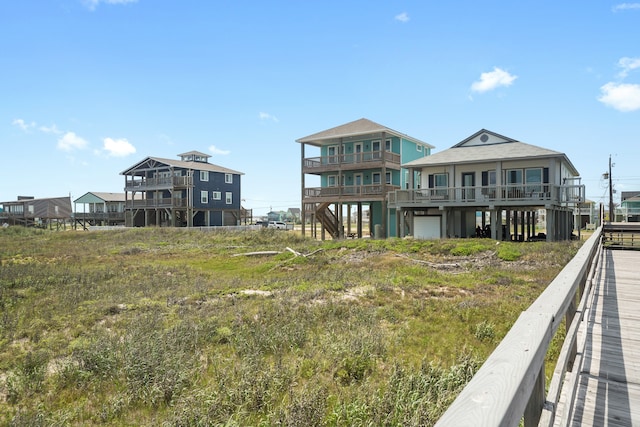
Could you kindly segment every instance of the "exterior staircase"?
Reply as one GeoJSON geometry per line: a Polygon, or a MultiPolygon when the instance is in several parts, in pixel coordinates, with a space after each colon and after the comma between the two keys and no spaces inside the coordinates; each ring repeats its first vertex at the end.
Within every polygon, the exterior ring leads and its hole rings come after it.
{"type": "Polygon", "coordinates": [[[340,237],[340,228],[338,219],[333,211],[328,207],[332,204],[328,202],[324,202],[316,205],[315,212],[316,219],[321,223],[325,230],[327,232],[331,235],[334,240],[340,237]]]}

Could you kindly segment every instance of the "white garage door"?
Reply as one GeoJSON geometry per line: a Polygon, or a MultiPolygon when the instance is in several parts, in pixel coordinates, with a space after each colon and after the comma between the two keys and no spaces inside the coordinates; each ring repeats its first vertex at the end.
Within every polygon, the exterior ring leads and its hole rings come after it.
{"type": "Polygon", "coordinates": [[[414,238],[421,239],[437,239],[441,238],[441,216],[415,216],[414,219],[414,238]]]}

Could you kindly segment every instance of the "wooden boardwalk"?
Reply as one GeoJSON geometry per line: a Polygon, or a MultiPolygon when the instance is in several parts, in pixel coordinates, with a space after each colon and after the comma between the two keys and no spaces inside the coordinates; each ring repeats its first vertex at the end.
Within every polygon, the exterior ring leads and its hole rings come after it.
{"type": "Polygon", "coordinates": [[[577,375],[574,389],[571,384],[571,376],[575,380],[576,375],[568,375],[563,388],[563,396],[559,403],[555,425],[588,426],[640,426],[640,251],[630,250],[603,250],[598,272],[594,276],[592,292],[589,298],[578,339],[578,353],[583,353],[573,370],[577,375]],[[573,404],[567,408],[567,399],[573,400],[573,404]],[[575,391],[570,399],[571,390],[575,391]]]}

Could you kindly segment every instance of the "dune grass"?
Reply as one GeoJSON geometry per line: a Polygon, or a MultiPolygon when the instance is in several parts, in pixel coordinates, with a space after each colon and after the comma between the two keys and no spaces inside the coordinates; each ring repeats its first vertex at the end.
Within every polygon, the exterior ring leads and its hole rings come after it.
{"type": "Polygon", "coordinates": [[[105,232],[54,232],[13,227],[0,230],[0,425],[158,425],[175,426],[208,425],[313,425],[344,426],[433,424],[522,312],[572,257],[581,243],[499,243],[486,239],[419,241],[408,239],[315,241],[291,232],[268,230],[245,232],[205,232],[182,229],[129,229],[105,232]],[[279,251],[274,255],[233,256],[256,251],[279,251]]]}

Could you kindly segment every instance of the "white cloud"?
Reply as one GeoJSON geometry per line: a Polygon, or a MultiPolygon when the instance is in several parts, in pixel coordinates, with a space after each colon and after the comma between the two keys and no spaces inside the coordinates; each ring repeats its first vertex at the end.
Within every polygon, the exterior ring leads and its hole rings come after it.
{"type": "Polygon", "coordinates": [[[471,91],[481,93],[496,89],[501,86],[510,86],[517,78],[517,76],[511,74],[497,67],[494,67],[493,71],[484,73],[481,74],[479,81],[474,82],[471,86],[471,91]]]}
{"type": "Polygon", "coordinates": [[[409,15],[405,12],[404,12],[397,15],[396,15],[394,19],[400,22],[406,23],[407,22],[410,20],[409,15]]]}
{"type": "Polygon", "coordinates": [[[108,157],[125,157],[132,154],[136,153],[136,148],[124,138],[117,139],[107,138],[109,137],[103,139],[103,148],[107,153],[108,157]]]}
{"type": "Polygon", "coordinates": [[[640,109],[640,85],[636,84],[627,84],[610,82],[601,87],[602,95],[597,99],[602,103],[619,111],[626,112],[636,111],[640,109]]]}
{"type": "Polygon", "coordinates": [[[209,150],[212,154],[217,155],[226,155],[230,154],[230,151],[228,150],[223,150],[218,148],[214,145],[209,146],[209,150]]]}
{"type": "Polygon", "coordinates": [[[627,77],[628,73],[636,69],[640,68],[640,58],[634,58],[624,57],[619,60],[618,65],[622,70],[618,75],[622,78],[627,77]]]}
{"type": "Polygon", "coordinates": [[[41,132],[45,133],[54,134],[62,134],[62,131],[59,130],[55,124],[53,124],[53,125],[49,127],[45,126],[41,126],[38,128],[41,132]]]}
{"type": "Polygon", "coordinates": [[[275,116],[265,112],[259,112],[259,116],[260,120],[264,121],[267,120],[271,120],[275,122],[279,122],[278,118],[275,116]]]}
{"type": "Polygon", "coordinates": [[[616,5],[613,7],[613,11],[616,12],[622,10],[627,10],[640,9],[640,3],[623,3],[616,5]]]}
{"type": "Polygon", "coordinates": [[[32,128],[36,126],[35,122],[27,123],[22,119],[14,119],[12,123],[13,125],[17,126],[24,131],[27,132],[32,128]]]}
{"type": "Polygon", "coordinates": [[[100,3],[111,4],[120,4],[135,3],[139,0],[82,0],[82,3],[90,10],[95,10],[100,3]]]}
{"type": "Polygon", "coordinates": [[[66,132],[58,141],[57,147],[61,150],[66,151],[72,151],[75,149],[81,149],[85,148],[88,144],[86,140],[78,136],[73,132],[66,132]]]}

